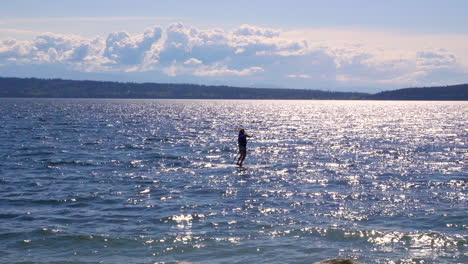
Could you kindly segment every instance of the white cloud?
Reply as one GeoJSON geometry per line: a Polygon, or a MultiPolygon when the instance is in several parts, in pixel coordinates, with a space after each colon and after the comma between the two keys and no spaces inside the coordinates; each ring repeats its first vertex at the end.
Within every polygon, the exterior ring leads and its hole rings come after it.
{"type": "Polygon", "coordinates": [[[29,42],[19,41],[13,39],[9,39],[1,42],[0,43],[0,60],[15,60],[15,61],[19,58],[25,57],[32,52],[32,45],[29,44],[29,42]]]}
{"type": "Polygon", "coordinates": [[[260,36],[269,38],[278,37],[281,31],[277,30],[268,28],[263,28],[245,24],[243,25],[242,25],[233,32],[235,35],[246,36],[260,36]]]}
{"type": "Polygon", "coordinates": [[[0,58],[4,58],[24,63],[52,63],[63,62],[69,60],[83,60],[87,54],[91,52],[94,42],[77,36],[67,36],[50,33],[46,33],[37,37],[31,41],[25,41],[7,40],[0,43],[0,58]]]}
{"type": "MultiPolygon", "coordinates": [[[[272,83],[284,87],[312,87],[325,85],[331,89],[335,86],[372,86],[399,87],[431,84],[453,81],[468,82],[468,60],[465,54],[454,46],[441,42],[427,42],[428,36],[420,37],[428,43],[436,43],[429,47],[413,36],[391,35],[385,33],[314,30],[290,31],[243,25],[231,31],[219,29],[203,29],[187,26],[181,23],[176,23],[165,27],[155,26],[147,29],[141,34],[133,35],[123,31],[110,33],[106,38],[86,38],[72,35],[42,34],[31,40],[21,40],[11,39],[0,41],[0,67],[6,67],[33,64],[62,65],[72,71],[89,72],[121,72],[125,74],[140,73],[146,76],[165,76],[177,82],[179,77],[185,81],[218,78],[227,82],[226,84],[272,83]],[[413,40],[422,45],[413,45],[413,40]]],[[[458,40],[468,46],[468,39],[459,36],[458,40]]]]}
{"type": "Polygon", "coordinates": [[[217,76],[247,76],[262,72],[264,71],[264,69],[260,67],[251,67],[239,70],[231,69],[224,65],[223,65],[219,67],[213,66],[215,67],[211,67],[199,69],[194,72],[194,75],[199,76],[212,76],[210,77],[217,76]]]}
{"type": "Polygon", "coordinates": [[[191,58],[187,60],[183,63],[186,65],[199,65],[203,63],[202,61],[195,58],[191,58]]]}
{"type": "Polygon", "coordinates": [[[141,64],[144,60],[145,52],[150,51],[153,45],[159,41],[162,35],[162,29],[159,27],[148,28],[142,35],[132,36],[126,32],[115,32],[110,34],[107,38],[103,55],[115,63],[115,64],[120,66],[141,64]]]}
{"type": "Polygon", "coordinates": [[[455,55],[443,49],[437,50],[431,50],[421,51],[417,52],[416,62],[419,67],[425,69],[433,69],[448,68],[456,66],[456,59],[455,55]]]}
{"type": "Polygon", "coordinates": [[[300,78],[307,79],[312,78],[312,76],[307,74],[297,74],[299,75],[293,74],[287,75],[288,78],[300,78]]]}
{"type": "Polygon", "coordinates": [[[167,75],[173,77],[177,76],[177,73],[178,69],[176,63],[174,63],[168,67],[163,68],[162,71],[167,75]]]}

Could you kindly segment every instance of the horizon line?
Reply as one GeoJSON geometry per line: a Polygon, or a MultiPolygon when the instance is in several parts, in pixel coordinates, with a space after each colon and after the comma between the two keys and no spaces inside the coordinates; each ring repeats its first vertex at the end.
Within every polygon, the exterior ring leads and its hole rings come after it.
{"type": "Polygon", "coordinates": [[[353,91],[346,91],[326,90],[318,89],[296,88],[288,88],[284,87],[280,88],[256,87],[251,87],[235,86],[224,84],[199,84],[195,83],[159,82],[120,81],[99,80],[87,79],[67,79],[55,77],[48,78],[40,77],[24,77],[4,76],[0,76],[0,79],[12,78],[17,79],[25,79],[50,80],[58,80],[69,81],[84,82],[88,81],[93,82],[108,82],[113,83],[132,84],[158,84],[181,85],[192,85],[196,86],[217,87],[224,87],[244,89],[259,89],[282,90],[310,91],[319,91],[335,93],[351,93],[373,95],[381,93],[394,91],[406,89],[417,89],[430,88],[447,87],[464,85],[468,85],[468,83],[450,84],[441,85],[433,86],[420,86],[406,87],[398,88],[390,90],[383,90],[379,92],[373,93],[353,91]]]}

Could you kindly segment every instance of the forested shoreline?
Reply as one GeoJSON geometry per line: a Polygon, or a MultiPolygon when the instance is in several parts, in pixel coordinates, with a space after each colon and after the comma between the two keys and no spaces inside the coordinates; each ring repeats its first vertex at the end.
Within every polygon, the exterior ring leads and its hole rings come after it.
{"type": "Polygon", "coordinates": [[[300,89],[254,88],[250,88],[226,86],[214,86],[191,84],[112,82],[106,81],[85,81],[52,79],[0,77],[0,97],[35,98],[128,98],[151,99],[273,99],[296,100],[468,100],[468,84],[418,88],[408,88],[382,92],[375,94],[352,92],[338,92],[318,90],[300,89]]]}

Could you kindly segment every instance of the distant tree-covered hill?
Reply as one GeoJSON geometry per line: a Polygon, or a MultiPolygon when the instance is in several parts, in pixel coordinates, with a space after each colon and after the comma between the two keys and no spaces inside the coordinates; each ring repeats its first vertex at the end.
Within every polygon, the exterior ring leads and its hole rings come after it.
{"type": "Polygon", "coordinates": [[[191,99],[360,99],[367,95],[363,93],[355,93],[333,92],[314,90],[280,89],[254,88],[245,88],[225,86],[210,86],[190,84],[139,83],[101,82],[103,81],[77,81],[57,79],[15,78],[0,78],[0,97],[28,97],[51,98],[168,98],[191,99]]]}
{"type": "Polygon", "coordinates": [[[383,100],[468,100],[468,84],[463,84],[459,85],[445,86],[435,87],[413,88],[408,88],[391,91],[386,91],[378,93],[373,95],[369,95],[368,99],[383,100]]]}
{"type": "Polygon", "coordinates": [[[336,92],[316,90],[297,89],[248,88],[225,86],[211,86],[191,84],[138,83],[129,83],[94,81],[80,81],[56,79],[14,78],[0,77],[0,97],[13,97],[52,98],[136,98],[185,99],[301,99],[306,100],[310,99],[329,100],[443,100],[468,100],[468,84],[440,87],[418,88],[409,88],[372,94],[352,92],[336,92]]]}

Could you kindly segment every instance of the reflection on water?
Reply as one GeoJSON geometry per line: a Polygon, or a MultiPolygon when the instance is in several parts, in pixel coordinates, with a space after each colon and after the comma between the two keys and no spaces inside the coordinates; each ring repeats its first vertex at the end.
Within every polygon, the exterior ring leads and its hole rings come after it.
{"type": "Polygon", "coordinates": [[[0,253],[5,263],[28,261],[52,262],[56,261],[132,263],[174,262],[242,263],[247,261],[259,263],[308,263],[334,257],[354,258],[366,263],[467,263],[467,161],[468,104],[463,102],[276,101],[126,100],[104,100],[0,99],[0,253]],[[242,127],[254,136],[249,142],[245,169],[235,167],[237,130],[242,127]]]}

